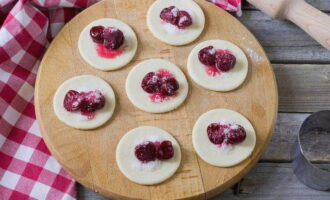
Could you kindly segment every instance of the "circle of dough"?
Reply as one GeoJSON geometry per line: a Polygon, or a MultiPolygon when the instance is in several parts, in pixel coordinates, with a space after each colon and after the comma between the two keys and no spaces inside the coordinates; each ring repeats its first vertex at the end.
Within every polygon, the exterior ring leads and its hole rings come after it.
{"type": "Polygon", "coordinates": [[[116,102],[115,101],[115,95],[112,88],[107,82],[100,78],[96,76],[90,75],[82,75],[80,76],[76,76],[65,81],[57,90],[54,97],[53,102],[53,106],[55,113],[59,120],[70,126],[74,128],[81,129],[93,129],[98,127],[102,125],[110,119],[114,111],[116,102]],[[69,90],[83,91],[87,91],[96,90],[96,89],[100,90],[104,95],[106,99],[105,106],[101,109],[96,111],[96,114],[94,118],[90,120],[84,119],[82,115],[78,112],[69,112],[64,108],[63,103],[64,98],[66,94],[69,90]]]}
{"type": "Polygon", "coordinates": [[[237,46],[227,41],[221,40],[208,40],[210,41],[205,41],[201,43],[194,47],[190,54],[188,58],[187,64],[188,72],[193,81],[202,87],[210,90],[219,91],[228,91],[233,90],[240,86],[244,81],[248,73],[248,61],[243,51],[237,46]],[[205,71],[205,66],[199,61],[198,56],[199,51],[204,48],[211,45],[218,49],[229,49],[233,54],[236,58],[236,64],[234,68],[228,72],[224,73],[225,76],[212,77],[208,75],[205,71]]]}
{"type": "Polygon", "coordinates": [[[189,87],[186,78],[184,74],[180,69],[180,68],[171,62],[161,59],[149,59],[138,64],[130,71],[127,77],[126,82],[126,92],[129,99],[133,105],[144,111],[152,113],[160,113],[167,112],[173,110],[181,105],[184,101],[187,96],[189,87]],[[170,100],[159,103],[155,103],[151,102],[149,98],[149,94],[142,89],[141,84],[143,77],[149,72],[154,72],[160,69],[166,69],[172,73],[175,77],[179,84],[179,95],[170,100]]]}
{"type": "Polygon", "coordinates": [[[202,10],[197,3],[191,0],[156,0],[150,7],[147,14],[147,24],[149,29],[154,36],[155,37],[165,43],[172,45],[184,45],[189,43],[195,40],[202,32],[204,28],[205,22],[205,18],[204,14],[202,10]],[[166,23],[160,18],[160,14],[163,9],[170,6],[176,6],[178,9],[187,11],[191,15],[193,22],[193,24],[180,33],[174,34],[168,33],[162,24],[162,23],[166,23]]]}
{"type": "Polygon", "coordinates": [[[199,117],[195,124],[193,128],[192,139],[193,145],[195,150],[201,159],[210,164],[221,167],[228,167],[233,166],[241,162],[247,158],[251,155],[254,149],[256,142],[256,136],[255,131],[252,125],[245,117],[238,113],[234,111],[225,109],[215,109],[205,113],[199,117]],[[206,131],[209,124],[218,122],[221,120],[225,120],[239,124],[245,128],[246,132],[246,139],[241,143],[233,145],[232,149],[227,151],[219,149],[215,144],[211,143],[207,135],[206,131]]]}
{"type": "Polygon", "coordinates": [[[173,136],[172,136],[166,131],[156,127],[146,126],[142,126],[131,130],[124,135],[119,142],[116,149],[116,161],[119,168],[122,173],[130,180],[136,183],[146,185],[150,185],[159,183],[164,181],[172,176],[176,171],[180,165],[181,159],[181,152],[180,147],[178,143],[173,136]],[[147,171],[139,170],[133,167],[132,162],[140,162],[136,157],[134,153],[135,149],[135,146],[145,141],[145,138],[152,137],[156,137],[163,140],[167,140],[171,141],[174,149],[174,156],[167,160],[163,160],[158,168],[153,171],[147,171]]]}
{"type": "Polygon", "coordinates": [[[110,18],[102,18],[92,22],[84,28],[80,35],[78,43],[78,47],[80,54],[86,62],[92,66],[97,69],[106,71],[111,70],[115,70],[120,68],[128,64],[134,57],[137,50],[137,38],[135,33],[130,26],[119,20],[110,18]],[[99,57],[95,48],[96,44],[92,40],[90,36],[90,29],[94,26],[99,26],[101,25],[106,27],[111,26],[116,27],[122,31],[125,38],[124,42],[122,46],[127,46],[125,50],[122,54],[115,58],[110,59],[99,57]]]}

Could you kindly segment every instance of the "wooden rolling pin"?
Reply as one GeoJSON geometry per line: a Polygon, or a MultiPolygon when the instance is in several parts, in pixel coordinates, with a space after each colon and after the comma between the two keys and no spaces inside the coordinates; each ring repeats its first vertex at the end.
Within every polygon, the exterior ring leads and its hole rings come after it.
{"type": "Polygon", "coordinates": [[[330,50],[330,16],[313,7],[309,4],[302,0],[246,0],[253,5],[272,17],[282,19],[286,19],[291,21],[300,27],[316,40],[322,45],[326,48],[330,50]]]}

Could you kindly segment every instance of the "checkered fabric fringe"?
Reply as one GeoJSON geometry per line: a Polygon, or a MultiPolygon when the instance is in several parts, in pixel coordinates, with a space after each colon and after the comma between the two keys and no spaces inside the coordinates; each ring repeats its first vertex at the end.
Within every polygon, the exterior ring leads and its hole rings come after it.
{"type": "MultiPolygon", "coordinates": [[[[0,200],[16,200],[35,199],[42,200],[75,199],[76,194],[74,180],[66,174],[56,161],[50,154],[41,136],[36,120],[33,102],[34,87],[36,75],[41,58],[50,41],[57,33],[64,24],[70,20],[83,9],[99,0],[0,0],[0,114],[0,200]]],[[[240,13],[240,0],[208,0],[213,3],[231,12],[240,13]]]]}
{"type": "Polygon", "coordinates": [[[45,199],[53,200],[62,199],[75,199],[76,194],[74,180],[66,174],[56,161],[50,154],[40,134],[35,115],[33,101],[34,87],[36,75],[40,60],[50,40],[54,37],[61,27],[83,9],[97,1],[83,0],[21,0],[17,1],[13,0],[0,0],[0,24],[2,24],[0,31],[0,150],[0,199],[11,199],[15,200],[32,199],[36,199],[40,200],[45,199]]]}

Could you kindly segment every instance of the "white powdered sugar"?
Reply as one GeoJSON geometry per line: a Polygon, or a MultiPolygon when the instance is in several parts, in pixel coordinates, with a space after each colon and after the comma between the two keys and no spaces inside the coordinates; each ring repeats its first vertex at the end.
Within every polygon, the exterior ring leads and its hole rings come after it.
{"type": "Polygon", "coordinates": [[[75,101],[72,105],[73,107],[77,107],[79,105],[78,101],[75,101]]]}
{"type": "Polygon", "coordinates": [[[187,16],[184,16],[179,19],[179,24],[180,24],[188,20],[189,20],[187,16]]]}
{"type": "Polygon", "coordinates": [[[230,128],[226,128],[225,130],[224,128],[224,134],[226,135],[230,132],[230,128]]]}
{"type": "MultiPolygon", "coordinates": [[[[142,162],[137,159],[133,159],[135,160],[132,160],[132,164],[133,168],[142,171],[154,171],[160,167],[161,163],[161,161],[157,159],[154,161],[152,161],[145,163],[142,162]]],[[[158,136],[149,136],[143,139],[138,140],[135,142],[135,146],[146,142],[149,141],[154,142],[158,141],[162,141],[163,139],[158,136]]]]}
{"type": "Polygon", "coordinates": [[[150,78],[151,83],[157,83],[159,79],[159,75],[158,77],[155,73],[155,75],[153,75],[151,79],[150,78]]]}
{"type": "Polygon", "coordinates": [[[230,129],[231,129],[235,130],[239,128],[237,124],[231,124],[230,129]]]}
{"type": "Polygon", "coordinates": [[[171,8],[171,12],[175,18],[176,16],[177,18],[179,11],[179,9],[175,7],[172,9],[171,8]]]}
{"type": "Polygon", "coordinates": [[[234,147],[232,147],[234,146],[229,144],[223,143],[221,145],[217,145],[217,146],[220,151],[227,152],[231,151],[234,147]]]}
{"type": "Polygon", "coordinates": [[[172,34],[182,34],[187,32],[187,30],[185,29],[180,29],[176,26],[169,23],[164,23],[163,25],[165,30],[166,30],[167,33],[172,34]]]}
{"type": "Polygon", "coordinates": [[[76,90],[79,92],[87,92],[91,91],[91,89],[87,87],[80,87],[76,90]]]}
{"type": "Polygon", "coordinates": [[[227,120],[220,120],[219,123],[221,125],[225,125],[231,123],[227,120]]]}
{"type": "Polygon", "coordinates": [[[215,77],[227,78],[231,77],[231,73],[229,72],[220,72],[220,75],[215,77]]]}
{"type": "Polygon", "coordinates": [[[145,141],[152,141],[150,142],[162,141],[163,139],[161,137],[157,136],[149,136],[147,137],[146,137],[145,141]]]}
{"type": "Polygon", "coordinates": [[[140,162],[140,161],[136,159],[136,160],[132,162],[132,167],[135,169],[142,171],[154,171],[160,167],[161,165],[161,161],[159,160],[151,161],[146,163],[140,162]]]}
{"type": "Polygon", "coordinates": [[[211,55],[215,55],[216,53],[216,49],[214,47],[208,50],[208,51],[211,55]]]}
{"type": "Polygon", "coordinates": [[[135,146],[146,142],[149,141],[154,142],[158,141],[162,141],[163,139],[161,137],[157,136],[150,136],[146,137],[142,139],[136,140],[134,144],[135,146]]]}
{"type": "MultiPolygon", "coordinates": [[[[172,23],[162,23],[163,26],[167,33],[172,34],[183,34],[187,32],[187,29],[180,29],[176,26],[171,24],[172,23]]],[[[173,8],[171,11],[174,16],[177,17],[179,13],[179,9],[177,8],[173,8]]],[[[190,10],[186,10],[184,11],[188,12],[191,17],[193,23],[194,19],[194,13],[190,10]]],[[[184,21],[188,20],[188,17],[186,16],[184,16],[179,19],[179,23],[183,23],[184,21]]]]}
{"type": "Polygon", "coordinates": [[[77,119],[81,121],[88,121],[89,120],[87,116],[86,115],[82,115],[80,112],[76,112],[74,113],[73,113],[76,118],[77,119]]]}
{"type": "Polygon", "coordinates": [[[118,31],[119,29],[115,27],[111,27],[111,31],[118,31]]]}

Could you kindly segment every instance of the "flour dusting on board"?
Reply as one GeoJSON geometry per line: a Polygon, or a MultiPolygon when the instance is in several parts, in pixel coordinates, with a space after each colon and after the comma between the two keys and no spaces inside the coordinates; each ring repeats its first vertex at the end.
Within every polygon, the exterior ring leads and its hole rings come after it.
{"type": "Polygon", "coordinates": [[[251,48],[245,48],[245,52],[247,52],[247,53],[251,59],[253,61],[259,64],[260,63],[264,61],[264,58],[261,56],[255,51],[251,48]]]}

